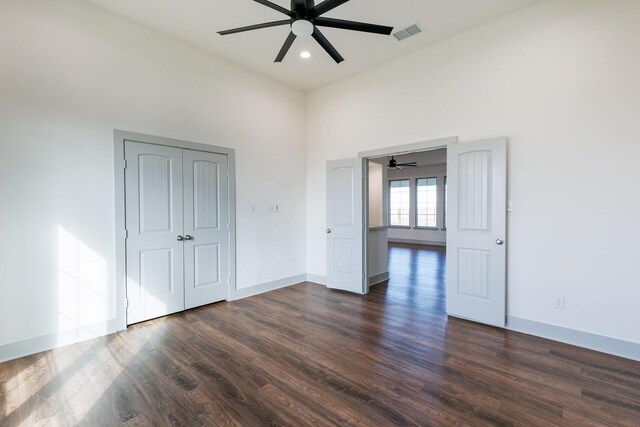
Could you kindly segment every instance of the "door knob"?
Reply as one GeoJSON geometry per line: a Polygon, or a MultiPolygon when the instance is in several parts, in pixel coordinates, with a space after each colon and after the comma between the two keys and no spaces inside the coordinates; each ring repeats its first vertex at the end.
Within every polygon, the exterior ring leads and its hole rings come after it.
{"type": "Polygon", "coordinates": [[[327,229],[326,232],[328,234],[329,234],[333,231],[331,229],[327,229]]]}
{"type": "Polygon", "coordinates": [[[504,243],[505,242],[501,239],[497,239],[496,242],[497,245],[503,245],[504,243]]]}
{"type": "Polygon", "coordinates": [[[180,235],[179,235],[177,237],[177,241],[182,241],[186,239],[182,236],[180,235]]]}
{"type": "Polygon", "coordinates": [[[193,240],[193,237],[189,235],[186,235],[184,238],[184,240],[190,241],[188,240],[193,240]]]}

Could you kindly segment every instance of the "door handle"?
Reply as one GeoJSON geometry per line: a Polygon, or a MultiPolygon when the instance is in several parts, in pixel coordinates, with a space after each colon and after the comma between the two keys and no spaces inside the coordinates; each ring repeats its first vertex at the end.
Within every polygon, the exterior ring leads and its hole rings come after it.
{"type": "Polygon", "coordinates": [[[497,245],[503,245],[504,243],[505,242],[501,239],[497,239],[496,242],[497,245]]]}
{"type": "Polygon", "coordinates": [[[184,238],[184,240],[188,240],[187,241],[195,239],[193,237],[189,235],[185,235],[184,238]]]}
{"type": "Polygon", "coordinates": [[[328,234],[329,234],[333,231],[331,229],[327,229],[326,232],[328,234]]]}
{"type": "Polygon", "coordinates": [[[182,241],[186,239],[182,236],[180,235],[179,235],[177,237],[177,241],[182,241]]]}

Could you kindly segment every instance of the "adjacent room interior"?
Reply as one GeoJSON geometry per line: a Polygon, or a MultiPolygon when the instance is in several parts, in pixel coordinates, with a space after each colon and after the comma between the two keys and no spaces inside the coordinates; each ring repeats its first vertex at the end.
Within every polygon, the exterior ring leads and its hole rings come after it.
{"type": "Polygon", "coordinates": [[[436,313],[446,313],[445,305],[446,297],[445,281],[446,263],[446,207],[447,189],[446,148],[368,159],[368,236],[367,251],[369,286],[380,284],[410,300],[424,304],[436,313]]]}
{"type": "Polygon", "coordinates": [[[4,0],[0,2],[0,131],[0,292],[0,425],[137,425],[250,426],[273,425],[607,425],[640,425],[640,284],[638,280],[640,119],[640,2],[635,0],[154,0],[4,0]]]}

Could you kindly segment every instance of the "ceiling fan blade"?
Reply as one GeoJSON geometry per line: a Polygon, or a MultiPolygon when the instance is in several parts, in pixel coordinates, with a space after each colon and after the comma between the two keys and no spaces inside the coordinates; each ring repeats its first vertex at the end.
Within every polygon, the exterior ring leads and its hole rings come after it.
{"type": "Polygon", "coordinates": [[[313,37],[323,48],[338,64],[345,60],[344,59],[331,43],[330,43],[317,27],[314,27],[314,31],[312,35],[313,37]]]}
{"type": "Polygon", "coordinates": [[[290,24],[291,20],[287,19],[287,20],[276,21],[259,24],[243,27],[222,31],[217,33],[221,35],[226,35],[255,30],[260,29],[290,24]]]}
{"type": "Polygon", "coordinates": [[[292,16],[292,12],[291,11],[272,2],[267,0],[253,0],[256,2],[263,5],[282,13],[288,16],[292,16]]]}
{"type": "Polygon", "coordinates": [[[315,16],[317,17],[345,3],[350,0],[326,0],[321,3],[315,6],[313,10],[315,16]]]}
{"type": "Polygon", "coordinates": [[[413,167],[417,167],[417,162],[410,162],[406,163],[397,163],[397,166],[413,167]]]}
{"type": "Polygon", "coordinates": [[[393,31],[393,27],[365,23],[345,20],[319,17],[314,20],[315,25],[356,31],[386,35],[390,35],[393,31]]]}
{"type": "Polygon", "coordinates": [[[289,36],[288,36],[283,45],[274,62],[278,63],[282,62],[284,58],[288,52],[291,47],[297,36],[292,32],[290,32],[289,36]]]}

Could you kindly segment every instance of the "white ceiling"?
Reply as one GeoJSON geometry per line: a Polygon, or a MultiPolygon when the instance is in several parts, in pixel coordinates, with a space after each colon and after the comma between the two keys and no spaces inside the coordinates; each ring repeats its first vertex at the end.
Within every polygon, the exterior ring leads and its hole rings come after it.
{"type": "MultiPolygon", "coordinates": [[[[218,36],[217,31],[271,21],[286,19],[286,16],[251,0],[86,0],[122,16],[207,51],[214,55],[245,67],[301,90],[313,90],[409,53],[428,45],[489,21],[533,3],[538,0],[353,0],[329,12],[324,16],[392,26],[398,29],[418,22],[424,29],[423,33],[399,43],[392,37],[322,27],[323,33],[345,58],[344,62],[338,65],[322,50],[312,38],[297,39],[283,63],[277,64],[273,62],[290,30],[287,26],[275,27],[227,36],[218,36]],[[304,60],[298,55],[303,49],[312,52],[312,59],[304,60]]],[[[290,0],[272,0],[276,4],[290,9],[290,0]]]]}

